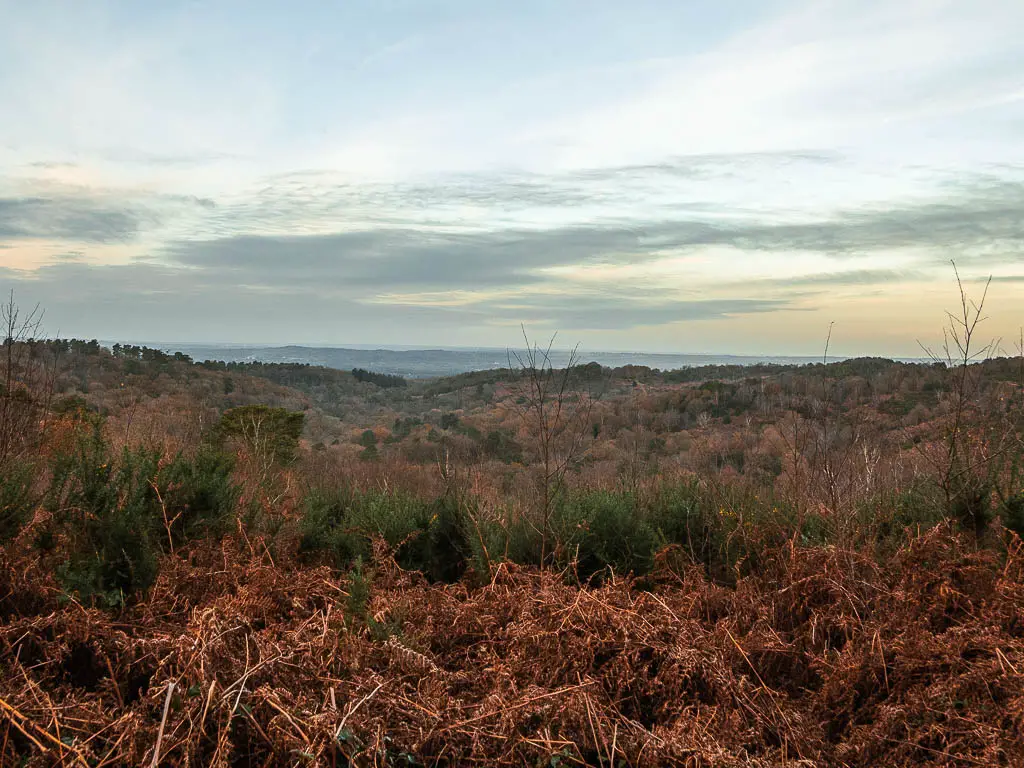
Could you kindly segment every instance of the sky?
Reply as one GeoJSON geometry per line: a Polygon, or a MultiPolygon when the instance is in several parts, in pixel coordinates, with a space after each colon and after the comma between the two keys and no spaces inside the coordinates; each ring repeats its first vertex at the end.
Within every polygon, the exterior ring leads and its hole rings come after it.
{"type": "Polygon", "coordinates": [[[0,0],[0,289],[25,306],[40,303],[49,335],[165,342],[509,346],[528,334],[594,349],[689,353],[818,354],[831,327],[835,353],[912,356],[941,340],[946,315],[959,301],[952,259],[971,295],[979,298],[990,275],[983,333],[1013,355],[1024,314],[1024,1],[1006,0],[354,0],[234,1],[0,0]]]}

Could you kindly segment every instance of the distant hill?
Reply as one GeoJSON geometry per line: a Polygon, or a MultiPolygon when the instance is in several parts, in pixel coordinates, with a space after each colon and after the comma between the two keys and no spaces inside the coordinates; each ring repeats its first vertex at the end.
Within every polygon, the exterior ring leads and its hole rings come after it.
{"type": "MultiPolygon", "coordinates": [[[[183,352],[198,361],[209,359],[230,362],[299,363],[347,370],[358,368],[410,378],[422,378],[450,376],[473,371],[491,370],[508,367],[508,350],[500,348],[374,349],[298,346],[252,346],[208,345],[181,343],[154,345],[168,352],[183,352]]],[[[790,365],[817,362],[820,358],[810,357],[660,354],[580,350],[579,357],[586,362],[594,361],[609,369],[633,365],[668,370],[710,365],[752,365],[760,363],[790,365]]],[[[568,360],[569,350],[552,350],[552,362],[558,368],[568,360]]]]}

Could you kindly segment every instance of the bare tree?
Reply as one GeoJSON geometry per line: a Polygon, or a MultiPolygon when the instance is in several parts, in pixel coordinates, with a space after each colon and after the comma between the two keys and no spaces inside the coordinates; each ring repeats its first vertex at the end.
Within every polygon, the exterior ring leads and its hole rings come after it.
{"type": "Polygon", "coordinates": [[[968,424],[970,415],[976,408],[981,381],[981,373],[976,364],[990,357],[998,343],[995,339],[982,345],[977,339],[979,326],[985,319],[984,308],[992,278],[986,281],[980,300],[976,302],[970,298],[954,262],[952,263],[959,293],[959,306],[956,312],[947,312],[948,324],[943,330],[943,345],[939,353],[919,343],[932,362],[942,363],[953,372],[952,377],[950,412],[941,456],[933,462],[938,470],[938,484],[944,496],[947,510],[974,527],[979,534],[986,523],[991,489],[991,478],[984,477],[992,460],[1003,453],[1002,447],[992,451],[986,450],[980,455],[972,449],[968,424]]]}
{"type": "Polygon", "coordinates": [[[858,459],[862,457],[867,461],[866,445],[862,442],[861,425],[856,409],[851,412],[844,412],[842,399],[844,394],[836,377],[828,375],[828,355],[834,323],[830,323],[822,361],[822,394],[820,400],[814,404],[817,415],[817,428],[813,434],[809,459],[813,476],[816,480],[819,503],[824,503],[829,512],[835,515],[852,506],[856,499],[858,483],[865,473],[859,472],[858,459]]]}
{"type": "Polygon", "coordinates": [[[43,313],[37,304],[29,313],[24,313],[15,302],[13,289],[7,301],[0,306],[0,331],[3,335],[3,347],[0,356],[0,452],[0,467],[10,460],[24,454],[33,447],[41,434],[50,408],[56,376],[56,353],[49,355],[45,347],[39,340],[43,313]]]}
{"type": "Polygon", "coordinates": [[[518,379],[515,383],[513,405],[531,437],[539,458],[539,500],[538,519],[532,523],[541,536],[541,564],[545,565],[559,544],[552,522],[555,505],[564,488],[567,473],[586,451],[586,438],[591,432],[591,414],[598,394],[590,390],[579,362],[578,346],[571,349],[564,368],[555,368],[552,359],[552,350],[557,335],[552,336],[547,346],[542,348],[528,338],[524,327],[525,350],[521,353],[513,351],[508,352],[509,368],[518,372],[518,379]]]}

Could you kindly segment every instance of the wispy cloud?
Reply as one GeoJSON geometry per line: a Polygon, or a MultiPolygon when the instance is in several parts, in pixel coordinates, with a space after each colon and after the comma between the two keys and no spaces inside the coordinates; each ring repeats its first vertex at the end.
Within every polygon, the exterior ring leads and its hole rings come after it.
{"type": "Polygon", "coordinates": [[[53,239],[100,244],[129,242],[136,238],[142,226],[143,215],[127,206],[105,205],[93,201],[69,198],[60,199],[27,197],[23,198],[0,198],[0,238],[11,240],[26,239],[53,239]]]}
{"type": "Polygon", "coordinates": [[[630,329],[645,326],[657,326],[697,320],[716,320],[743,315],[792,310],[798,307],[789,299],[730,299],[652,300],[648,298],[612,296],[582,297],[574,296],[534,295],[517,301],[497,303],[488,308],[493,319],[515,318],[522,322],[553,328],[567,328],[581,330],[613,330],[630,329]]]}
{"type": "Polygon", "coordinates": [[[753,280],[734,280],[727,284],[734,288],[745,288],[758,291],[770,290],[811,289],[827,289],[839,287],[869,287],[873,286],[929,282],[937,278],[935,270],[917,269],[895,269],[863,268],[834,272],[828,272],[780,278],[764,278],[753,280]]]}
{"type": "MultiPolygon", "coordinates": [[[[580,201],[592,203],[601,193],[565,195],[538,182],[504,184],[501,178],[474,178],[468,199],[464,188],[443,185],[409,188],[325,189],[324,198],[341,193],[353,215],[350,231],[303,235],[238,235],[208,240],[182,240],[168,247],[168,258],[189,267],[240,270],[255,279],[269,276],[286,280],[344,279],[379,289],[413,285],[426,287],[533,282],[539,269],[593,263],[626,263],[714,247],[772,254],[804,251],[840,258],[876,253],[932,252],[935,263],[945,263],[951,255],[997,262],[1016,259],[1024,244],[1024,172],[1015,176],[967,178],[921,200],[816,214],[804,213],[797,222],[745,209],[731,210],[698,199],[679,206],[674,218],[600,217],[588,223],[559,224],[577,218],[573,208],[580,201]],[[507,197],[517,197],[536,221],[547,217],[551,225],[530,227],[489,216],[473,218],[446,216],[441,200],[474,200],[492,210],[504,207],[507,197]],[[435,220],[421,218],[417,203],[425,198],[435,220]],[[361,211],[376,205],[378,220],[367,222],[361,211]]],[[[256,203],[263,224],[294,222],[301,214],[289,192],[276,215],[272,192],[256,203]]],[[[252,215],[243,203],[217,213],[226,228],[245,226],[252,215]]],[[[312,222],[321,227],[329,218],[330,207],[315,213],[312,222]]],[[[335,197],[332,209],[341,214],[344,209],[335,197]]],[[[314,188],[305,188],[301,194],[316,198],[314,188]]],[[[888,274],[875,270],[874,279],[888,274]]]]}

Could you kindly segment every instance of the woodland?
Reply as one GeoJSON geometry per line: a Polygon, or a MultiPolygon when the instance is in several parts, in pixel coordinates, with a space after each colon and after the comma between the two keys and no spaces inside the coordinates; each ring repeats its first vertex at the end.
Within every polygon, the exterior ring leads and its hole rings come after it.
{"type": "Polygon", "coordinates": [[[861,357],[806,365],[710,366],[669,371],[638,367],[608,369],[573,357],[563,369],[550,364],[550,347],[524,340],[505,368],[431,380],[299,365],[201,361],[143,346],[44,337],[39,310],[5,303],[0,354],[0,766],[497,766],[1021,766],[1024,755],[1024,350],[984,340],[984,313],[963,290],[941,346],[923,364],[861,357]]]}

